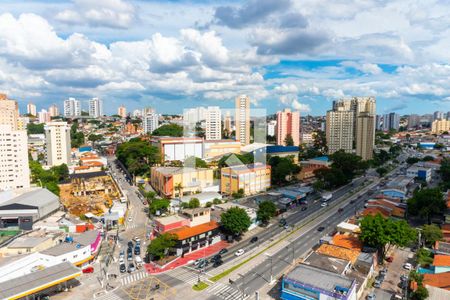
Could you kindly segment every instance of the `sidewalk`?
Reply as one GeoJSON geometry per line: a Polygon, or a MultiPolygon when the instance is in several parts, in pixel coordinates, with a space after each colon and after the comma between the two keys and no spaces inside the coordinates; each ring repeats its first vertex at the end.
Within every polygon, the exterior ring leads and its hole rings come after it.
{"type": "Polygon", "coordinates": [[[146,270],[149,274],[157,274],[165,272],[188,264],[188,263],[197,259],[206,257],[216,253],[222,249],[230,245],[225,241],[221,241],[217,243],[208,247],[197,250],[194,252],[187,254],[183,257],[181,257],[174,261],[161,268],[152,263],[146,264],[144,266],[146,270]]]}

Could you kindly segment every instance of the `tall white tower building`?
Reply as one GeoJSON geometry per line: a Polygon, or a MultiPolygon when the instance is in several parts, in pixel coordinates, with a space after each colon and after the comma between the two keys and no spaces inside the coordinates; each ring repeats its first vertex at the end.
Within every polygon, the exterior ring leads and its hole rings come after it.
{"type": "Polygon", "coordinates": [[[143,127],[144,133],[148,133],[151,134],[154,130],[158,128],[159,123],[158,121],[159,117],[155,110],[152,108],[146,108],[142,110],[142,117],[143,127]]]}
{"type": "Polygon", "coordinates": [[[76,98],[70,98],[65,100],[64,101],[64,117],[68,117],[69,118],[79,116],[81,116],[81,103],[80,101],[75,99],[76,98]]]}
{"type": "Polygon", "coordinates": [[[250,98],[245,95],[241,95],[236,98],[235,103],[235,124],[236,140],[240,142],[242,146],[250,144],[250,98]]]}
{"type": "Polygon", "coordinates": [[[207,107],[206,114],[206,125],[205,136],[206,140],[219,140],[222,138],[221,131],[221,112],[220,107],[216,106],[209,106],[211,107],[207,107]]]}
{"type": "Polygon", "coordinates": [[[27,104],[27,114],[29,114],[35,116],[36,116],[37,112],[36,108],[36,104],[35,106],[34,104],[30,102],[30,103],[27,104]]]}
{"type": "Polygon", "coordinates": [[[47,165],[52,166],[56,166],[60,165],[64,163],[69,165],[71,151],[70,126],[68,126],[67,122],[49,122],[45,124],[46,148],[46,155],[47,165]]]}
{"type": "Polygon", "coordinates": [[[103,116],[103,102],[101,99],[97,98],[93,98],[89,100],[89,116],[96,118],[103,116]]]}

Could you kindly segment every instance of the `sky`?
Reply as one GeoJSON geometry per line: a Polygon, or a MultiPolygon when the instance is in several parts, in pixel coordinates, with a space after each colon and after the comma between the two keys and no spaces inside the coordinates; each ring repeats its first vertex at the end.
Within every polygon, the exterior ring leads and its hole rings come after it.
{"type": "Polygon", "coordinates": [[[439,0],[406,1],[402,0],[321,0],[175,1],[75,0],[71,1],[43,0],[26,1],[0,0],[0,91],[19,101],[22,113],[31,100],[40,110],[54,103],[62,107],[63,100],[69,97],[79,98],[86,110],[88,98],[99,97],[104,101],[105,113],[114,114],[122,103],[129,111],[153,105],[160,113],[181,113],[184,108],[212,105],[231,108],[237,95],[246,94],[251,98],[253,107],[265,109],[270,113],[286,108],[298,110],[303,114],[322,115],[330,108],[333,100],[355,96],[376,96],[378,114],[395,111],[401,114],[450,111],[450,2],[439,0]]]}

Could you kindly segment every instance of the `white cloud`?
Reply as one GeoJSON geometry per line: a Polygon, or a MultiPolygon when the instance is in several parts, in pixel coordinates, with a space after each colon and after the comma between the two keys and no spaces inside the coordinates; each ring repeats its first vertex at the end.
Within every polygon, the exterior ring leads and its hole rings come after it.
{"type": "Polygon", "coordinates": [[[354,61],[345,61],[341,63],[342,66],[349,67],[353,68],[367,74],[377,75],[382,73],[383,72],[381,68],[376,64],[370,63],[362,63],[354,61]]]}
{"type": "Polygon", "coordinates": [[[182,37],[187,43],[187,45],[191,46],[196,50],[200,52],[202,56],[202,60],[206,62],[209,65],[221,65],[227,63],[229,58],[228,53],[228,49],[222,45],[222,41],[216,34],[216,32],[212,31],[206,32],[202,35],[198,30],[192,29],[182,29],[181,32],[182,37]]]}
{"type": "Polygon", "coordinates": [[[282,83],[284,84],[275,87],[274,90],[276,92],[282,94],[290,94],[294,93],[294,94],[298,93],[298,89],[296,85],[292,84],[286,84],[282,83]]]}
{"type": "Polygon", "coordinates": [[[301,112],[307,113],[311,112],[311,109],[309,105],[307,104],[300,103],[296,98],[292,103],[292,108],[301,112]]]}

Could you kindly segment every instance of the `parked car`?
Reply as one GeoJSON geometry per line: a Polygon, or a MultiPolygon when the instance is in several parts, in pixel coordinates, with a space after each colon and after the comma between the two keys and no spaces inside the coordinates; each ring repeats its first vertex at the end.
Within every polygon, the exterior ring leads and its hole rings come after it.
{"type": "Polygon", "coordinates": [[[210,259],[210,263],[211,261],[212,263],[218,260],[221,260],[221,255],[219,254],[215,255],[210,259]]]}
{"type": "Polygon", "coordinates": [[[408,281],[408,276],[404,274],[403,273],[400,277],[400,280],[403,281],[408,281]]]}
{"type": "Polygon", "coordinates": [[[122,260],[125,256],[125,251],[123,250],[121,250],[119,255],[119,259],[122,258],[122,260]]]}
{"type": "Polygon", "coordinates": [[[235,252],[235,256],[240,256],[244,254],[245,252],[245,250],[244,249],[240,249],[235,252]]]}
{"type": "Polygon", "coordinates": [[[307,209],[306,205],[305,207],[304,205],[301,209],[301,211],[306,211],[307,209]]]}
{"type": "Polygon", "coordinates": [[[344,210],[342,207],[338,209],[338,213],[342,213],[344,210]]]}
{"type": "Polygon", "coordinates": [[[133,253],[132,252],[128,252],[127,260],[130,261],[134,260],[133,259],[133,253]]]}
{"type": "Polygon", "coordinates": [[[321,207],[325,207],[329,205],[328,204],[327,202],[323,202],[321,205],[321,207]]]}
{"type": "Polygon", "coordinates": [[[197,265],[197,269],[201,269],[204,268],[209,264],[207,260],[203,260],[197,265]]]}
{"type": "Polygon", "coordinates": [[[213,267],[217,267],[223,264],[223,261],[220,259],[215,261],[214,260],[213,267]]]}
{"type": "Polygon", "coordinates": [[[122,264],[120,264],[120,273],[125,273],[126,271],[126,267],[124,263],[122,264]]]}
{"type": "Polygon", "coordinates": [[[94,272],[94,268],[91,266],[89,266],[85,268],[82,270],[82,273],[92,273],[94,272]]]}
{"type": "Polygon", "coordinates": [[[353,204],[355,203],[355,202],[354,198],[353,200],[352,200],[348,203],[353,204]]]}
{"type": "Polygon", "coordinates": [[[320,233],[321,232],[326,228],[322,226],[317,229],[320,233]]]}
{"type": "Polygon", "coordinates": [[[134,245],[132,241],[128,241],[127,246],[128,244],[128,248],[132,248],[134,245]]]}
{"type": "Polygon", "coordinates": [[[388,270],[385,268],[381,270],[380,270],[379,274],[383,276],[385,276],[386,275],[388,270]]]}
{"type": "Polygon", "coordinates": [[[381,286],[381,281],[377,280],[375,281],[373,286],[376,288],[380,288],[381,286]]]}
{"type": "Polygon", "coordinates": [[[376,297],[375,293],[371,293],[367,295],[366,299],[369,300],[375,300],[376,298],[376,297]]]}
{"type": "Polygon", "coordinates": [[[228,249],[224,248],[222,249],[218,252],[220,255],[226,254],[228,251],[228,249]]]}
{"type": "Polygon", "coordinates": [[[137,243],[140,242],[140,238],[136,236],[132,239],[137,243]]]}
{"type": "Polygon", "coordinates": [[[281,218],[279,222],[280,226],[284,226],[287,222],[286,219],[282,218],[282,220],[281,218]]]}
{"type": "Polygon", "coordinates": [[[202,258],[198,259],[194,261],[194,266],[196,266],[202,262],[203,261],[205,260],[202,258]]]}
{"type": "Polygon", "coordinates": [[[256,243],[258,240],[258,238],[259,237],[255,236],[251,238],[250,243],[256,243]]]}
{"type": "Polygon", "coordinates": [[[412,269],[412,265],[409,263],[405,263],[403,266],[403,268],[407,270],[411,270],[412,269]]]}
{"type": "Polygon", "coordinates": [[[143,262],[141,257],[140,256],[136,256],[135,259],[136,265],[138,268],[142,266],[143,262]]]}
{"type": "Polygon", "coordinates": [[[130,264],[129,262],[128,269],[129,274],[130,273],[135,271],[136,270],[135,265],[131,262],[130,264]]]}
{"type": "Polygon", "coordinates": [[[287,229],[285,230],[289,229],[289,225],[287,224],[285,224],[284,227],[284,229],[287,229]]]}
{"type": "Polygon", "coordinates": [[[124,257],[120,257],[119,260],[119,264],[125,263],[124,262],[124,257]]]}

